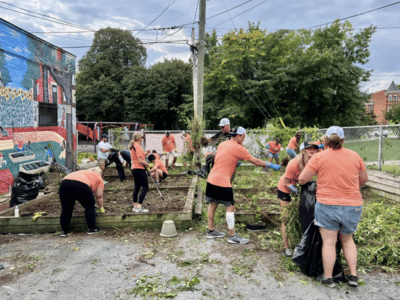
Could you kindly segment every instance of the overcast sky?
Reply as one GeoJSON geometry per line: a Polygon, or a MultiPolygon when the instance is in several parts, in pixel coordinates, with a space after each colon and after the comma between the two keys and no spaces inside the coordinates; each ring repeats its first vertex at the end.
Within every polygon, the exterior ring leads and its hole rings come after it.
{"type": "MultiPolygon", "coordinates": [[[[70,48],[68,47],[90,46],[93,36],[93,32],[74,33],[84,29],[51,22],[25,14],[35,15],[43,18],[38,13],[82,27],[93,30],[109,27],[133,30],[133,34],[144,42],[159,41],[175,41],[176,44],[158,44],[146,45],[148,55],[147,64],[151,65],[166,58],[177,58],[187,61],[190,55],[187,43],[190,39],[192,24],[198,21],[198,0],[120,0],[116,1],[104,0],[0,0],[0,17],[11,23],[48,41],[76,55],[78,61],[89,48],[70,48]],[[139,31],[148,25],[148,29],[172,27],[186,25],[180,29],[148,30],[139,31]]],[[[364,0],[360,1],[338,0],[223,0],[208,0],[207,4],[206,17],[206,31],[210,32],[214,27],[220,37],[234,28],[247,28],[248,21],[261,23],[261,28],[273,31],[280,29],[293,29],[308,28],[382,7],[398,2],[386,0],[364,0]],[[226,11],[238,5],[238,7],[226,13],[226,11]],[[219,13],[223,14],[212,18],[219,13]]],[[[373,92],[387,88],[393,79],[396,84],[400,84],[400,57],[398,49],[400,45],[400,0],[398,4],[349,19],[357,30],[373,25],[378,27],[370,45],[371,54],[369,63],[363,67],[374,71],[370,81],[362,89],[373,92]]],[[[194,24],[197,34],[198,24],[194,24]]]]}

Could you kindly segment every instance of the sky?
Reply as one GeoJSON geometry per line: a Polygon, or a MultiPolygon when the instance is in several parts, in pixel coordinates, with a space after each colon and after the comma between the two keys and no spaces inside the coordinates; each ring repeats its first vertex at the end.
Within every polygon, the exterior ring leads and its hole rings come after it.
{"type": "MultiPolygon", "coordinates": [[[[77,63],[88,50],[93,38],[95,30],[108,27],[132,30],[132,34],[147,44],[147,66],[152,65],[165,59],[176,58],[186,61],[190,58],[189,45],[193,26],[197,37],[198,29],[198,0],[114,0],[0,0],[0,18],[5,20],[75,55],[77,63]],[[153,44],[154,41],[171,42],[153,44]],[[50,16],[52,21],[46,21],[50,16]],[[65,21],[71,24],[66,26],[65,21]],[[176,29],[167,29],[176,26],[176,29]]],[[[206,33],[216,29],[219,37],[236,28],[248,28],[248,22],[260,22],[260,27],[271,33],[279,29],[301,29],[329,23],[335,20],[362,14],[348,19],[353,25],[356,32],[371,25],[378,26],[370,44],[370,61],[362,67],[373,71],[370,81],[362,86],[362,90],[372,93],[387,88],[392,81],[400,85],[400,57],[398,49],[400,45],[400,1],[376,0],[351,1],[347,0],[216,0],[207,0],[206,7],[206,33]],[[376,10],[365,14],[361,13],[376,10]]]]}

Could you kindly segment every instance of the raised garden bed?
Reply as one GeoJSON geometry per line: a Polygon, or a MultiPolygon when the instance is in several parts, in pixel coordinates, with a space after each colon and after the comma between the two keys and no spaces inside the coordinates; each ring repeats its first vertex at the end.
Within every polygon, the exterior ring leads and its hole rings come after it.
{"type": "Polygon", "coordinates": [[[375,193],[385,198],[391,199],[400,202],[400,176],[394,176],[381,171],[373,170],[368,170],[368,180],[366,184],[367,186],[371,187],[374,192],[375,193]]]}
{"type": "MultiPolygon", "coordinates": [[[[104,206],[107,213],[97,216],[96,221],[97,226],[101,228],[113,228],[132,227],[136,228],[153,227],[160,228],[165,220],[174,220],[175,224],[178,228],[184,228],[189,226],[192,219],[194,200],[198,176],[190,177],[176,176],[182,177],[181,180],[175,180],[175,184],[184,182],[189,184],[175,187],[168,187],[166,182],[161,184],[163,196],[165,200],[163,202],[155,188],[150,190],[146,196],[145,201],[143,206],[149,209],[149,213],[136,213],[132,212],[133,203],[132,198],[133,188],[109,188],[106,186],[104,197],[104,206]]],[[[52,193],[39,199],[33,200],[19,206],[20,216],[19,218],[14,217],[14,209],[10,208],[0,213],[0,233],[26,233],[55,232],[61,230],[59,217],[61,212],[61,205],[57,193],[52,193]],[[34,221],[31,216],[36,212],[46,212],[47,216],[39,217],[34,221]]],[[[84,208],[78,203],[76,203],[71,224],[71,231],[83,231],[87,228],[84,216],[84,208]]],[[[133,178],[128,178],[125,182],[133,184],[133,178]]],[[[115,179],[116,184],[121,184],[117,178],[115,179]]],[[[150,180],[149,184],[154,186],[150,180]]],[[[110,187],[114,182],[109,183],[110,187]]],[[[171,181],[174,181],[173,176],[171,181]]]]}

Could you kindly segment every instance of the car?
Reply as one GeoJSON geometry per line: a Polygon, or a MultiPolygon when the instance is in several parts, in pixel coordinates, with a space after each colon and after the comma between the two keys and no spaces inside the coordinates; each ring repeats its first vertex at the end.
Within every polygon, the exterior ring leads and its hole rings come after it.
{"type": "MultiPolygon", "coordinates": [[[[380,130],[376,130],[372,132],[371,131],[370,135],[373,136],[379,137],[380,135],[380,130]]],[[[384,137],[388,137],[389,135],[389,131],[387,130],[382,130],[382,136],[384,137]]]]}

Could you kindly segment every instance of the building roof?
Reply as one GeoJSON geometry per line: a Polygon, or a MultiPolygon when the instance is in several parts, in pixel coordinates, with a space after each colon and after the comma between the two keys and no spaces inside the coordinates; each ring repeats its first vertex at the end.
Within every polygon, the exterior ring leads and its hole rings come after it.
{"type": "Polygon", "coordinates": [[[387,95],[389,93],[396,93],[400,94],[400,90],[398,88],[395,84],[393,80],[392,82],[388,88],[385,93],[387,95]]]}

